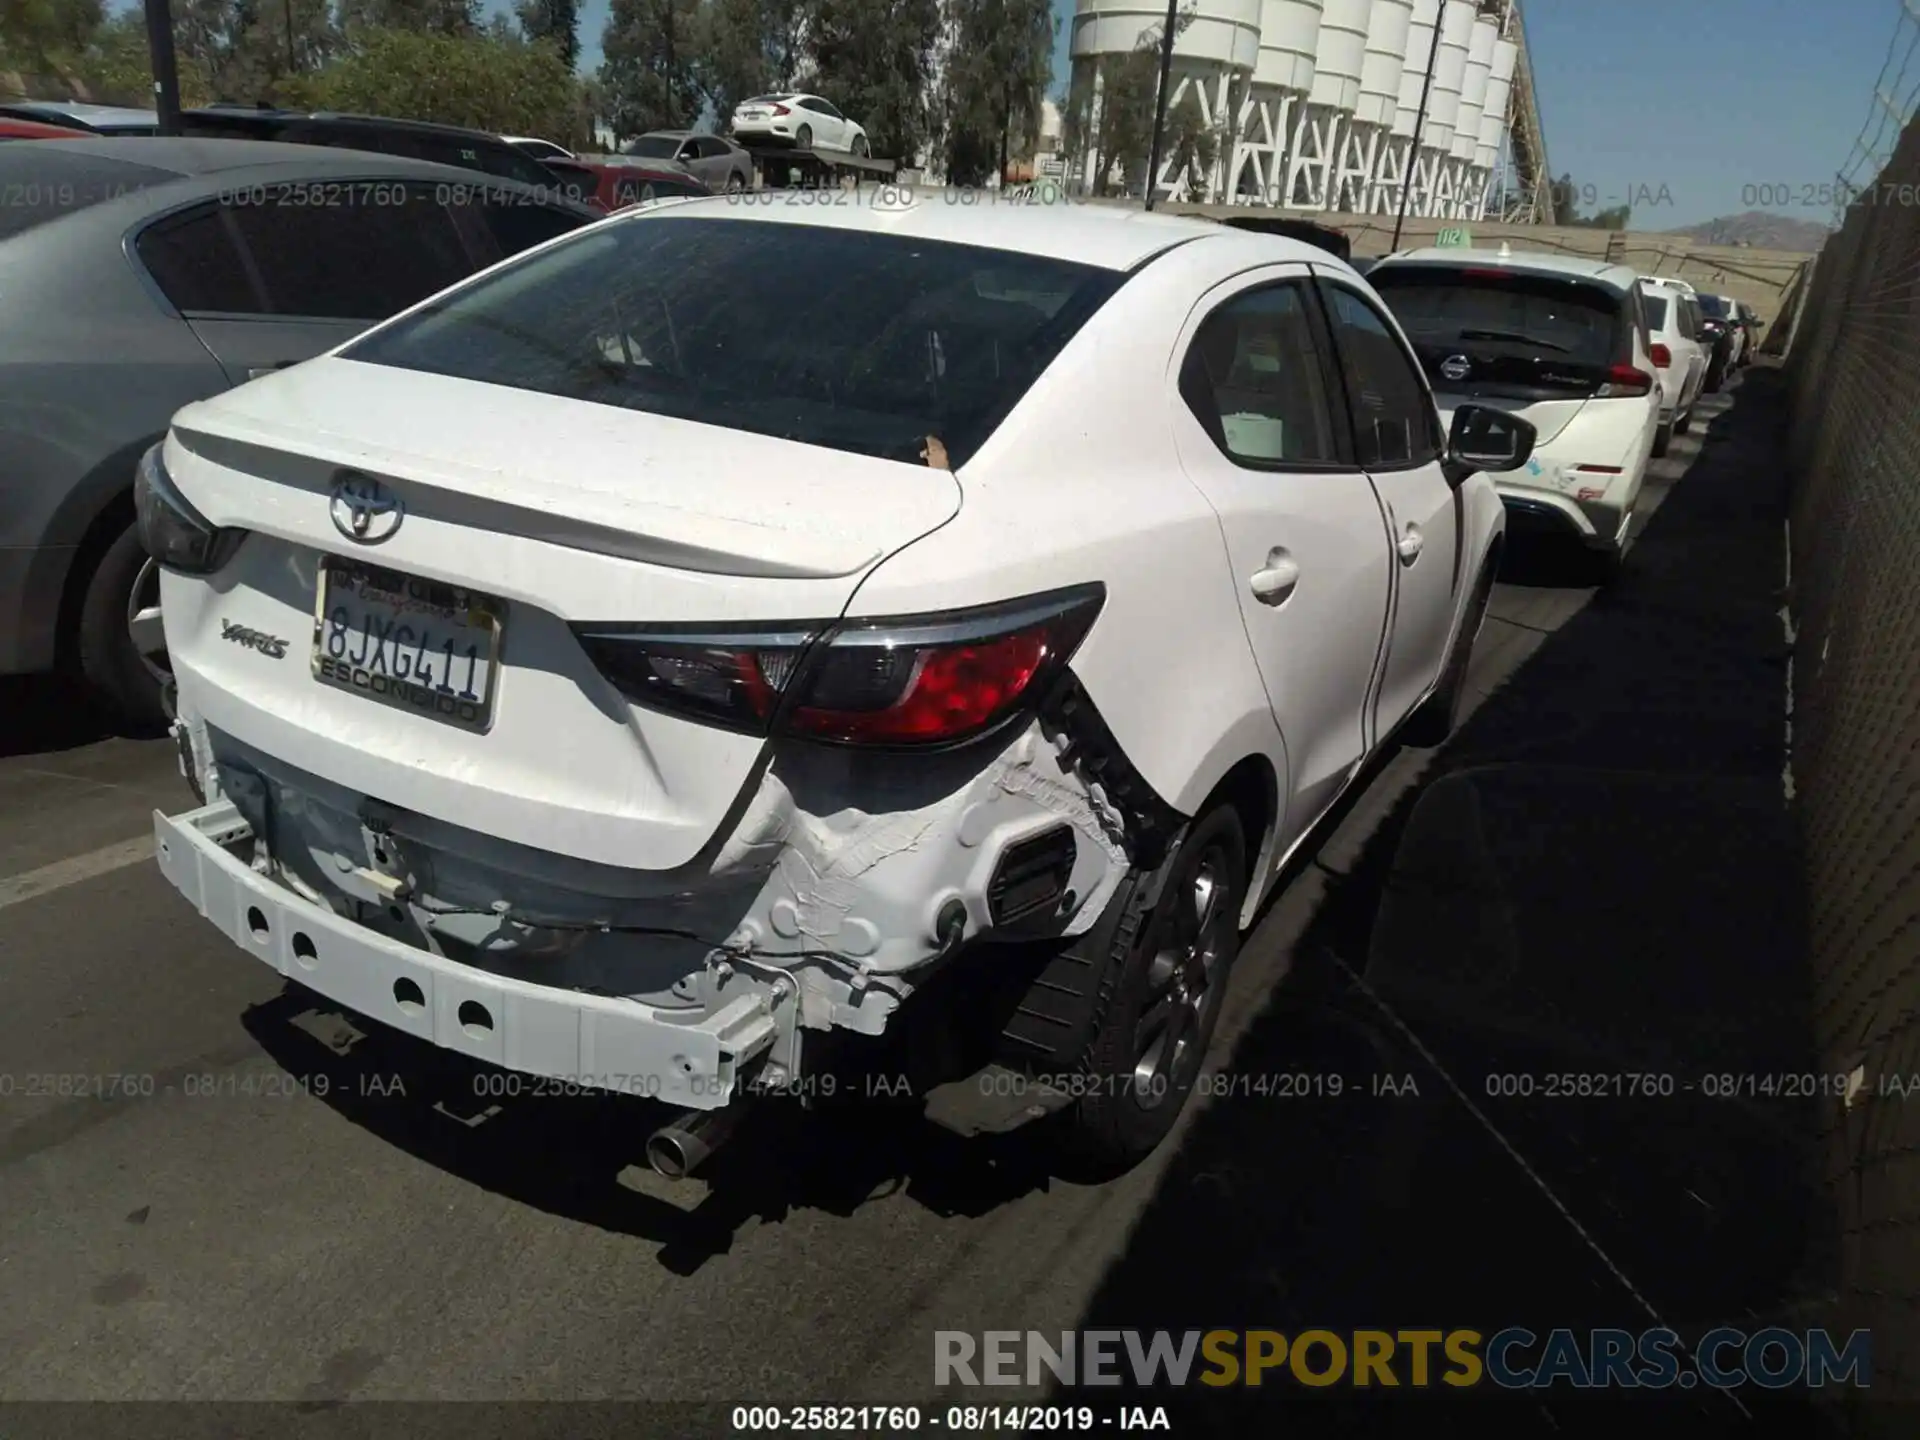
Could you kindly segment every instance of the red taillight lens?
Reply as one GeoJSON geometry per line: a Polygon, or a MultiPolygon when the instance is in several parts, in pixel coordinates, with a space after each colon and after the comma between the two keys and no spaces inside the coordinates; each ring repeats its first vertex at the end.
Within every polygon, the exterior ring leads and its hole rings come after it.
{"type": "Polygon", "coordinates": [[[755,734],[772,733],[848,745],[917,746],[954,744],[994,730],[1046,690],[1083,639],[1104,600],[1103,587],[1091,586],[948,615],[702,633],[676,627],[575,626],[575,634],[603,674],[632,702],[755,734]]]}
{"type": "Polygon", "coordinates": [[[771,114],[775,116],[783,116],[790,113],[790,107],[783,104],[776,104],[771,107],[771,114]]]}
{"type": "Polygon", "coordinates": [[[1669,347],[1660,343],[1656,343],[1650,346],[1650,358],[1655,367],[1659,369],[1665,369],[1670,367],[1672,363],[1672,356],[1669,347]]]}
{"type": "Polygon", "coordinates": [[[1618,365],[1609,368],[1606,379],[1596,392],[1596,398],[1616,398],[1644,396],[1650,393],[1654,384],[1654,377],[1632,366],[1618,365]]]}

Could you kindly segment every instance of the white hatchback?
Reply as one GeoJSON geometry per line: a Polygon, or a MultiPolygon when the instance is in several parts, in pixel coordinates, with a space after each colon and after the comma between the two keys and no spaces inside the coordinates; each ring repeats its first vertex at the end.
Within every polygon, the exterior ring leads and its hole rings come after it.
{"type": "Polygon", "coordinates": [[[1655,454],[1665,454],[1673,434],[1689,433],[1696,403],[1703,389],[1710,361],[1709,351],[1702,338],[1704,321],[1693,285],[1664,277],[1641,276],[1640,283],[1642,309],[1661,383],[1660,433],[1655,454]]]}
{"type": "Polygon", "coordinates": [[[1499,477],[1498,488],[1516,522],[1577,538],[1611,565],[1625,549],[1650,457],[1658,453],[1661,401],[1656,380],[1657,355],[1641,321],[1635,272],[1618,265],[1552,254],[1450,248],[1409,251],[1378,262],[1367,275],[1407,332],[1444,411],[1468,402],[1500,407],[1528,420],[1539,432],[1534,453],[1524,466],[1499,477]]]}
{"type": "Polygon", "coordinates": [[[970,1087],[1014,1116],[1068,1105],[1088,1149],[1123,1165],[1163,1138],[1195,1081],[1239,940],[1286,861],[1390,738],[1434,744],[1452,728],[1505,525],[1488,470],[1525,462],[1532,428],[1496,410],[1462,405],[1448,435],[1400,327],[1350,267],[1300,243],[1120,209],[975,209],[892,199],[877,207],[755,209],[701,199],[605,221],[485,273],[324,357],[184,410],[140,467],[141,535],[161,565],[184,767],[203,803],[155,824],[164,875],[247,954],[346,1007],[489,1065],[655,1098],[676,1107],[647,1146],[663,1173],[684,1174],[727,1132],[747,1096],[826,1094],[841,1066],[953,1090],[980,1047],[1015,1079],[970,1087]]]}

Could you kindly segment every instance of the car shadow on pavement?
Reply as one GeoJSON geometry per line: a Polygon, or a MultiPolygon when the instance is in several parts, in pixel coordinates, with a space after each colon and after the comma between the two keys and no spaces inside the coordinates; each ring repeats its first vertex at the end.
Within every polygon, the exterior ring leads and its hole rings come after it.
{"type": "MultiPolygon", "coordinates": [[[[1713,1326],[1804,1328],[1827,1273],[1831,1231],[1815,1196],[1815,1100],[1769,1092],[1766,1077],[1814,1072],[1796,835],[1782,790],[1787,649],[1782,619],[1784,481],[1777,458],[1778,377],[1757,370],[1700,415],[1717,431],[1651,519],[1624,575],[1568,619],[1484,702],[1342,872],[1296,948],[1293,973],[1247,1030],[1080,1324],[1096,1330],[1473,1331],[1673,1328],[1689,1346],[1713,1326]]],[[[1653,1421],[1698,1436],[1812,1423],[1800,1406],[1756,1386],[1714,1390],[1682,1359],[1677,1386],[1662,1390],[1466,1387],[1415,1384],[1403,1345],[1396,1390],[1355,1387],[1350,1366],[1330,1383],[1308,1386],[1283,1361],[1254,1386],[1120,1388],[1104,1398],[1167,1405],[1178,1434],[1254,1434],[1288,1421],[1307,1434],[1484,1434],[1490,1420],[1515,1420],[1525,1433],[1618,1433],[1653,1421]]],[[[1307,1373],[1325,1374],[1331,1353],[1316,1346],[1307,1373]]],[[[1513,1351],[1515,1364],[1538,1363],[1537,1345],[1513,1351]]],[[[1059,1387],[1062,1402],[1101,1393],[1059,1387]]]]}
{"type": "Polygon", "coordinates": [[[62,677],[49,675],[0,676],[0,759],[64,751],[95,743],[119,733],[99,712],[86,695],[62,677]]]}

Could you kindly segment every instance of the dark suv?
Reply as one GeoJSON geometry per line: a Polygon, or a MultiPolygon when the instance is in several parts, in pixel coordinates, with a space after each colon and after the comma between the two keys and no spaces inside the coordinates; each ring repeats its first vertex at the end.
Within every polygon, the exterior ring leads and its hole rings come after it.
{"type": "Polygon", "coordinates": [[[248,139],[319,145],[406,157],[473,170],[570,197],[573,189],[559,171],[518,150],[499,136],[460,127],[415,121],[326,112],[306,112],[218,105],[181,112],[180,130],[183,137],[248,139]]]}

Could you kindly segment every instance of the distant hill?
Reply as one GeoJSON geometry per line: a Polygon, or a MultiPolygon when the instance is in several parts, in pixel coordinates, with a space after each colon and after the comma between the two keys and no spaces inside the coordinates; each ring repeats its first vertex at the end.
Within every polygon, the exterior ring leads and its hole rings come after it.
{"type": "Polygon", "coordinates": [[[1814,253],[1821,248],[1832,232],[1827,222],[1784,216],[1762,211],[1750,211],[1742,214],[1717,218],[1662,233],[1686,237],[1703,244],[1726,245],[1747,245],[1756,248],[1814,253]]]}

